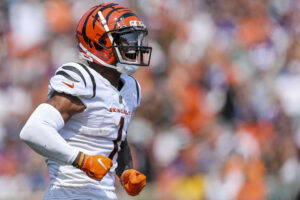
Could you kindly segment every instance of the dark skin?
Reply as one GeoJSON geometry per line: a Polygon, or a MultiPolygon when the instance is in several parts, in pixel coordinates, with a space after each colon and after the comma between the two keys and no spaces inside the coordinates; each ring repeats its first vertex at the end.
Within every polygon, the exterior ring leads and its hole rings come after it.
{"type": "Polygon", "coordinates": [[[118,154],[118,160],[117,158],[118,166],[116,169],[116,175],[117,173],[118,177],[121,177],[122,174],[125,170],[133,168],[132,158],[130,149],[126,138],[126,140],[121,143],[121,150],[118,154]]]}
{"type": "MultiPolygon", "coordinates": [[[[66,123],[74,114],[79,113],[84,111],[86,107],[77,97],[70,95],[62,93],[54,93],[52,97],[45,102],[56,108],[61,114],[65,122],[66,123]]],[[[118,167],[116,170],[118,176],[120,177],[125,170],[133,167],[132,164],[132,159],[130,150],[126,140],[121,143],[121,150],[118,154],[118,167]]],[[[99,73],[111,83],[114,87],[118,88],[120,80],[120,73],[113,69],[105,67],[99,66],[94,63],[89,63],[89,66],[99,73]]],[[[79,160],[80,152],[77,157],[73,163],[74,166],[76,166],[79,160]]]]}

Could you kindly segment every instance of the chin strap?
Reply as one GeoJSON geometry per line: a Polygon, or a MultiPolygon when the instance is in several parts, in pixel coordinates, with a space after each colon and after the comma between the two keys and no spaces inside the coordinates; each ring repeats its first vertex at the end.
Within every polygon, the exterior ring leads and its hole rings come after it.
{"type": "Polygon", "coordinates": [[[86,60],[90,62],[93,62],[93,59],[92,58],[87,56],[85,53],[81,52],[79,52],[79,58],[82,59],[86,60]]]}
{"type": "Polygon", "coordinates": [[[80,43],[79,42],[79,46],[84,52],[85,53],[81,52],[80,53],[80,58],[87,60],[91,62],[93,62],[93,60],[95,60],[104,66],[111,68],[116,69],[116,66],[109,64],[100,59],[96,56],[90,52],[80,43]]]}
{"type": "Polygon", "coordinates": [[[122,64],[118,62],[116,65],[117,66],[111,65],[109,64],[100,59],[96,56],[90,52],[80,43],[79,42],[79,47],[85,52],[80,52],[79,56],[81,57],[79,58],[92,62],[95,60],[104,66],[107,67],[114,69],[121,73],[128,74],[126,75],[131,75],[135,73],[137,71],[138,67],[139,66],[133,65],[122,64]]]}
{"type": "Polygon", "coordinates": [[[133,74],[138,70],[138,66],[134,65],[129,65],[125,64],[117,63],[116,68],[118,72],[123,73],[128,75],[132,75],[133,74]]]}

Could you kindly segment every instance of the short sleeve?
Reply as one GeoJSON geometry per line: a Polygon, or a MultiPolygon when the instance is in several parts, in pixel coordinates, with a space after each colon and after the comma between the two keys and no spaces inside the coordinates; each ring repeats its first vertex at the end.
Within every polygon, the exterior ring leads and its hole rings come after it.
{"type": "Polygon", "coordinates": [[[92,98],[95,94],[94,93],[95,82],[88,69],[85,65],[79,63],[75,63],[71,62],[73,63],[67,63],[58,68],[54,75],[50,80],[48,98],[50,98],[55,91],[61,93],[69,94],[73,96],[88,98],[92,98]]]}

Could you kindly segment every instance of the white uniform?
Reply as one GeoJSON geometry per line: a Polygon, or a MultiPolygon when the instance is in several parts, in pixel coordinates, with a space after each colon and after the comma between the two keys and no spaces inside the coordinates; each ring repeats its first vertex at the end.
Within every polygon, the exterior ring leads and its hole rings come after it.
{"type": "Polygon", "coordinates": [[[111,169],[101,181],[97,181],[90,178],[82,171],[70,165],[64,165],[52,160],[45,159],[49,170],[51,182],[45,194],[45,199],[116,199],[114,183],[114,176],[117,165],[117,155],[120,148],[121,141],[125,140],[128,126],[135,109],[139,106],[141,97],[140,92],[140,86],[133,77],[122,74],[121,79],[123,86],[119,92],[111,83],[90,67],[79,63],[68,63],[57,69],[55,76],[51,77],[49,88],[49,98],[55,92],[70,94],[79,98],[86,107],[83,112],[73,115],[65,125],[59,132],[64,139],[72,146],[85,153],[91,155],[103,155],[113,159],[113,165],[111,169]]]}

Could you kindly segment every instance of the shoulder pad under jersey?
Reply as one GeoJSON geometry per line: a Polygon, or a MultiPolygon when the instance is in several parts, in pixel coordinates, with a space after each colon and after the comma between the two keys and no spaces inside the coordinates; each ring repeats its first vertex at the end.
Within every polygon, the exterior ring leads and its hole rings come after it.
{"type": "Polygon", "coordinates": [[[138,82],[134,77],[123,74],[121,76],[122,80],[123,78],[126,82],[126,84],[127,86],[125,87],[130,87],[130,89],[133,93],[134,95],[134,99],[133,99],[135,107],[135,109],[140,106],[141,100],[141,90],[140,86],[138,82]]]}
{"type": "Polygon", "coordinates": [[[49,88],[49,96],[54,91],[61,93],[69,94],[73,96],[88,98],[93,98],[95,95],[95,90],[96,88],[94,76],[91,73],[88,67],[83,64],[79,63],[70,62],[65,64],[58,68],[54,76],[51,78],[49,88]]]}
{"type": "Polygon", "coordinates": [[[136,88],[137,96],[137,107],[140,105],[142,96],[141,95],[141,89],[140,85],[136,79],[132,77],[134,79],[136,88]]]}

